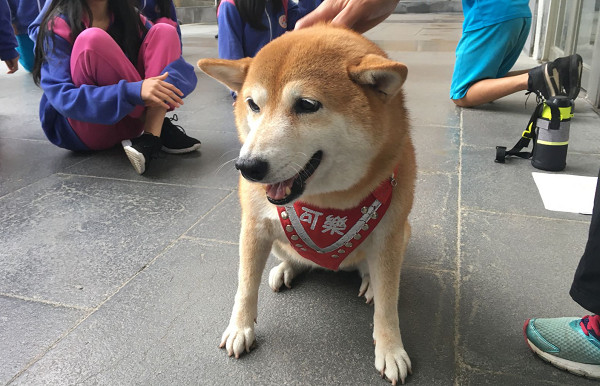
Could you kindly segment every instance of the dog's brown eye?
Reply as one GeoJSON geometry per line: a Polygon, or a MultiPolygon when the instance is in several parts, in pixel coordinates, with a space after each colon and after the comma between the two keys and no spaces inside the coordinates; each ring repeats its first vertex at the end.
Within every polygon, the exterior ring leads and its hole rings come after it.
{"type": "Polygon", "coordinates": [[[260,107],[254,102],[252,98],[249,97],[245,99],[249,107],[252,111],[257,113],[260,112],[260,107]]]}
{"type": "Polygon", "coordinates": [[[320,102],[318,101],[313,100],[305,98],[301,98],[296,101],[294,108],[295,112],[299,114],[308,113],[313,113],[319,110],[322,106],[320,102]]]}

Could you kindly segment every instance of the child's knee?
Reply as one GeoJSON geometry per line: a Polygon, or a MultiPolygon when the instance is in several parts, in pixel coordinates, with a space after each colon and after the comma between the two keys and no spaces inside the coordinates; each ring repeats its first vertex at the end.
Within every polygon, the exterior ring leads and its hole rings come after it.
{"type": "Polygon", "coordinates": [[[91,27],[84,30],[77,36],[76,42],[86,43],[91,44],[101,44],[107,41],[107,39],[113,40],[107,32],[100,28],[95,27],[91,27]]]}
{"type": "Polygon", "coordinates": [[[181,44],[176,28],[169,24],[163,23],[157,23],[151,27],[149,31],[144,40],[146,44],[152,47],[162,47],[179,48],[181,44]]]}
{"type": "Polygon", "coordinates": [[[148,33],[150,36],[150,34],[154,35],[154,34],[158,35],[162,37],[166,36],[179,38],[178,35],[176,28],[172,25],[166,23],[160,22],[155,24],[154,24],[150,29],[148,33]]]}
{"type": "Polygon", "coordinates": [[[177,22],[169,18],[165,17],[161,17],[161,18],[156,19],[154,23],[157,24],[167,24],[173,26],[176,30],[177,26],[177,22]]]}
{"type": "Polygon", "coordinates": [[[463,99],[465,98],[461,98],[459,99],[451,99],[454,103],[456,105],[460,107],[470,107],[470,105],[463,99]]]}
{"type": "Polygon", "coordinates": [[[116,43],[108,33],[100,28],[93,27],[83,30],[77,37],[73,46],[73,52],[92,51],[100,51],[105,50],[112,51],[116,43]]]}

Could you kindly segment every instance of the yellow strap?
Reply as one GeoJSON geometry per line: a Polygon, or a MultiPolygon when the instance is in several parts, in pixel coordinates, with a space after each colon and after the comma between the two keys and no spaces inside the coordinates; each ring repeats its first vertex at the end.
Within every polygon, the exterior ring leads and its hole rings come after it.
{"type": "Polygon", "coordinates": [[[525,135],[527,134],[531,134],[532,130],[533,123],[532,123],[526,128],[527,129],[523,131],[522,136],[523,138],[527,138],[528,139],[532,137],[525,135]]]}
{"type": "MultiPolygon", "coordinates": [[[[574,115],[572,109],[572,107],[560,107],[559,109],[561,117],[559,118],[562,120],[569,119],[573,117],[574,115]]],[[[548,120],[551,120],[552,116],[550,107],[549,106],[545,104],[543,109],[542,116],[544,118],[548,120]]]]}
{"type": "Polygon", "coordinates": [[[562,142],[553,142],[543,141],[538,139],[537,142],[537,144],[539,144],[551,146],[559,146],[568,145],[568,141],[562,142]]]}

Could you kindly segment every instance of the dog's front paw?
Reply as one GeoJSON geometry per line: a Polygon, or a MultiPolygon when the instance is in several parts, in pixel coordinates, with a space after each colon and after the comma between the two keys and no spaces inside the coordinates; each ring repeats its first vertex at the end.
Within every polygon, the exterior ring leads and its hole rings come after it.
{"type": "Polygon", "coordinates": [[[249,353],[255,340],[254,326],[246,327],[241,327],[230,324],[222,335],[222,339],[219,348],[226,348],[229,356],[235,355],[236,359],[245,351],[249,353]]]}
{"type": "Polygon", "coordinates": [[[291,283],[296,274],[295,269],[291,265],[284,261],[275,267],[270,270],[269,277],[269,286],[273,291],[278,292],[281,286],[285,284],[286,288],[291,288],[291,283]]]}
{"type": "Polygon", "coordinates": [[[411,361],[401,344],[387,344],[378,340],[375,347],[375,367],[380,373],[382,377],[384,377],[392,383],[392,385],[396,385],[399,379],[404,385],[407,374],[411,374],[411,361]]]}

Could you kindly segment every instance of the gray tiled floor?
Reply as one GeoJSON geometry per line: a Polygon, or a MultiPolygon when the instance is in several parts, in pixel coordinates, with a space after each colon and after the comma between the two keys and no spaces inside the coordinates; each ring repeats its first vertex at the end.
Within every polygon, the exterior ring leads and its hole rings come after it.
{"type": "MultiPolygon", "coordinates": [[[[177,113],[186,131],[204,141],[201,153],[182,156],[167,155],[153,163],[145,176],[136,175],[120,148],[93,154],[74,154],[49,144],[38,125],[37,108],[40,92],[23,71],[12,76],[0,76],[0,384],[38,385],[291,384],[323,384],[384,385],[373,366],[372,309],[356,296],[360,282],[354,273],[309,272],[296,279],[293,290],[272,293],[263,277],[260,294],[256,350],[239,360],[230,359],[216,346],[230,315],[237,279],[237,244],[240,218],[237,197],[237,174],[231,163],[239,149],[227,90],[200,73],[197,90],[177,113]]],[[[406,347],[414,365],[410,385],[460,385],[589,384],[593,383],[555,369],[533,356],[524,344],[520,328],[527,317],[577,315],[585,313],[568,296],[570,280],[585,243],[589,217],[545,211],[531,176],[533,169],[527,161],[514,160],[504,166],[493,163],[495,145],[514,145],[534,108],[523,92],[475,109],[458,109],[447,99],[456,43],[460,35],[461,15],[396,15],[366,35],[410,68],[405,90],[412,118],[419,168],[415,207],[411,215],[413,231],[402,276],[399,318],[406,347]]],[[[596,176],[600,165],[600,117],[580,98],[572,128],[567,173],[596,176]]],[[[183,27],[185,57],[191,62],[216,54],[215,25],[188,25],[183,27]]],[[[524,57],[516,65],[523,69],[536,64],[524,57]]]]}

